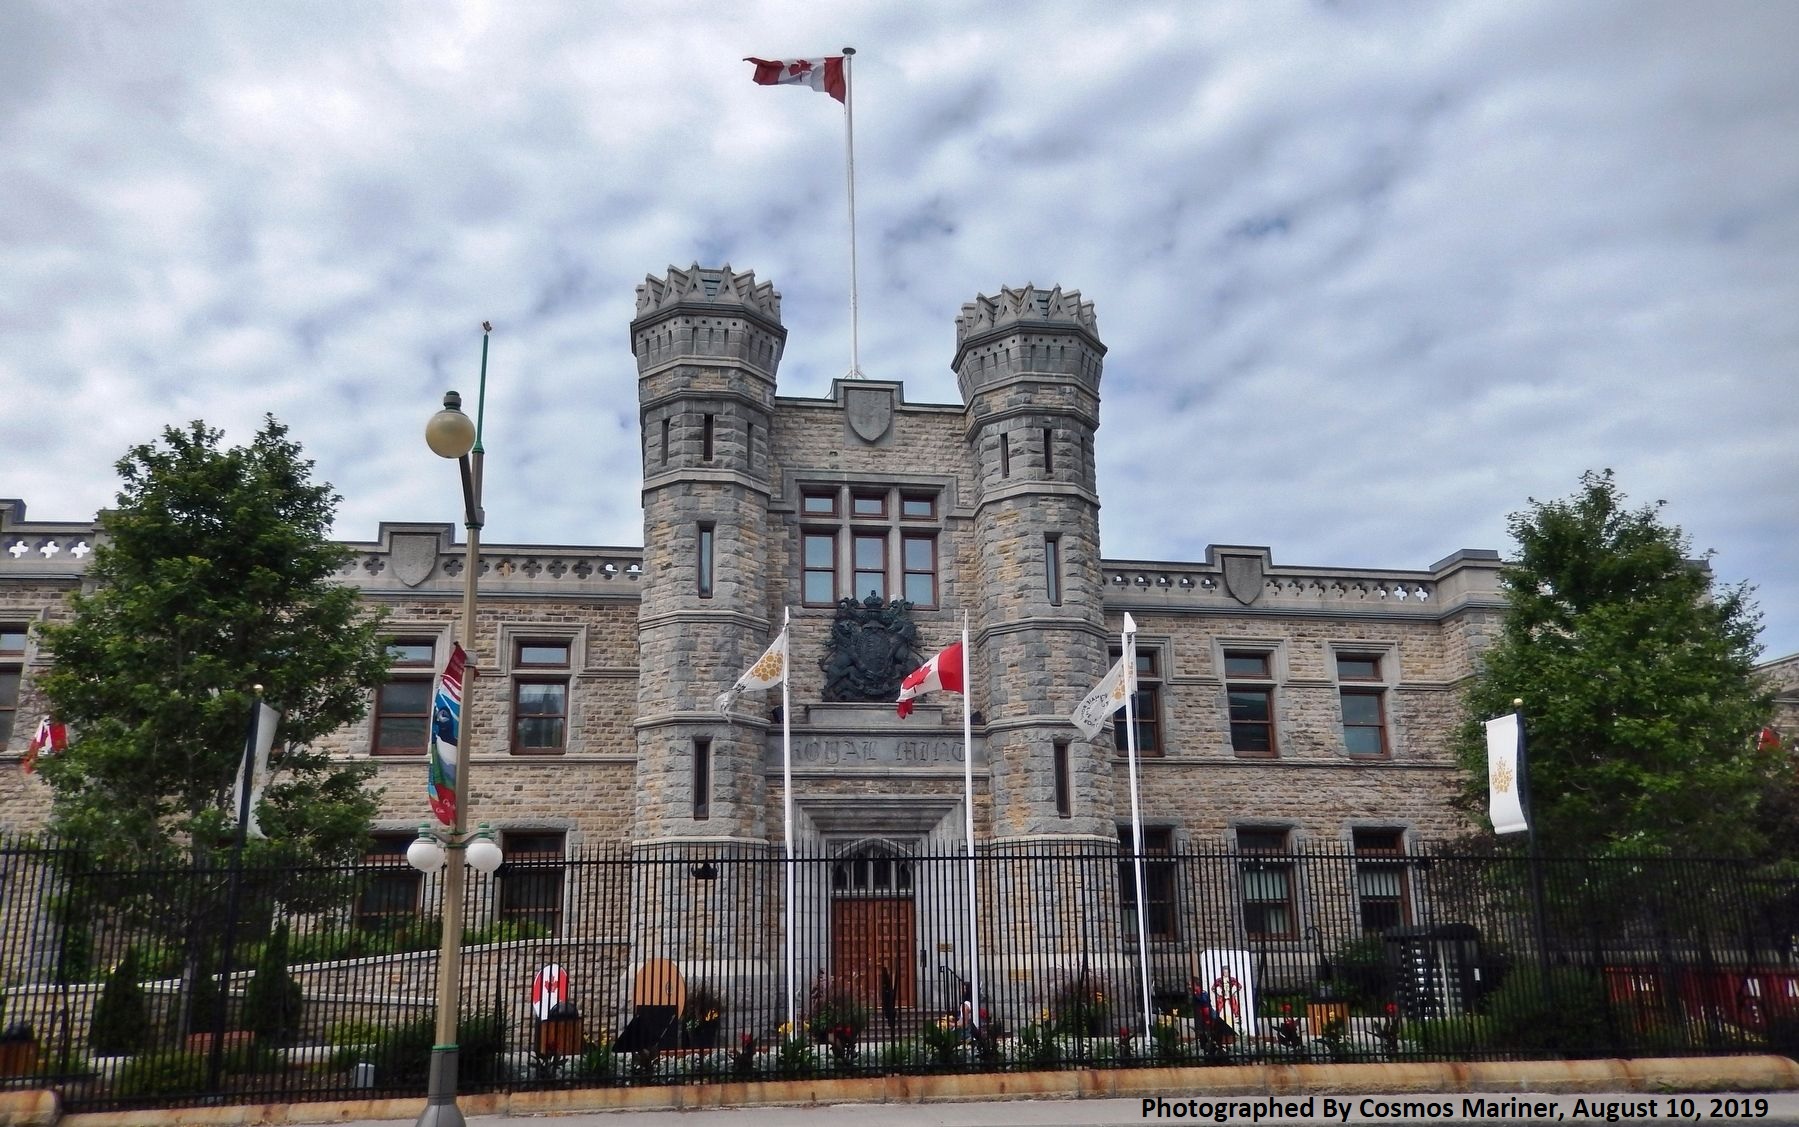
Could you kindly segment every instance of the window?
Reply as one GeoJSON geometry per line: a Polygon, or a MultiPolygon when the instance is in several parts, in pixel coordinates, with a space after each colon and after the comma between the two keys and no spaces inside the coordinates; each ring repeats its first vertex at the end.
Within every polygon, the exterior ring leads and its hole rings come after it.
{"type": "Polygon", "coordinates": [[[697,595],[702,598],[711,598],[713,594],[714,550],[714,526],[710,524],[700,524],[698,529],[697,588],[697,595]]]}
{"type": "Polygon", "coordinates": [[[1411,923],[1407,885],[1407,870],[1405,862],[1372,860],[1382,858],[1399,858],[1405,855],[1404,834],[1401,829],[1358,829],[1353,831],[1353,847],[1356,858],[1356,887],[1361,928],[1365,933],[1378,934],[1389,928],[1411,923]]]}
{"type": "Polygon", "coordinates": [[[6,746],[16,725],[17,708],[22,679],[23,661],[26,647],[27,629],[21,624],[0,624],[0,750],[6,746]]]}
{"type": "Polygon", "coordinates": [[[832,605],[835,601],[836,577],[836,535],[829,533],[806,532],[803,536],[803,602],[808,605],[832,605]]]}
{"type": "Polygon", "coordinates": [[[502,834],[501,846],[506,860],[497,874],[497,916],[500,920],[538,927],[547,935],[559,935],[562,912],[564,871],[564,834],[559,831],[510,831],[502,834]]]}
{"type": "Polygon", "coordinates": [[[902,535],[903,598],[920,607],[936,606],[936,536],[902,535]]]}
{"type": "Polygon", "coordinates": [[[851,516],[858,518],[885,518],[887,511],[887,499],[885,493],[866,494],[858,493],[853,495],[851,505],[851,516]]]}
{"type": "Polygon", "coordinates": [[[661,435],[660,458],[661,464],[665,466],[669,463],[669,451],[671,424],[669,419],[665,418],[661,424],[661,435]]]}
{"type": "Polygon", "coordinates": [[[529,674],[515,676],[513,688],[513,730],[512,753],[517,754],[561,754],[566,747],[569,681],[567,676],[544,676],[536,671],[554,669],[567,670],[570,660],[570,644],[565,641],[520,641],[515,650],[515,668],[533,671],[529,674]]]}
{"type": "Polygon", "coordinates": [[[712,772],[711,757],[711,740],[707,738],[695,738],[693,742],[693,772],[691,789],[693,808],[692,817],[696,820],[709,820],[710,793],[712,772]]]}
{"type": "Polygon", "coordinates": [[[1264,652],[1225,651],[1224,659],[1232,750],[1241,757],[1273,757],[1279,754],[1275,736],[1274,689],[1272,685],[1243,684],[1241,679],[1271,680],[1271,654],[1264,652]]]}
{"type": "MultiPolygon", "coordinates": [[[[1136,668],[1137,688],[1132,700],[1138,754],[1157,756],[1165,754],[1159,738],[1160,680],[1159,650],[1139,647],[1136,651],[1136,668]]],[[[1127,735],[1123,714],[1121,710],[1114,718],[1115,748],[1120,755],[1128,752],[1127,735]]],[[[1114,662],[1122,656],[1122,650],[1114,649],[1109,652],[1114,662]]]]}
{"type": "Polygon", "coordinates": [[[934,520],[937,510],[935,494],[858,486],[832,489],[816,487],[800,491],[800,513],[807,526],[800,533],[802,603],[809,606],[829,606],[845,595],[862,601],[872,594],[879,599],[903,598],[921,607],[938,606],[937,530],[918,527],[920,523],[934,520]],[[847,561],[840,562],[840,546],[847,544],[847,561]],[[839,569],[847,564],[847,585],[839,569]]]}
{"type": "Polygon", "coordinates": [[[1044,427],[1042,431],[1042,454],[1044,474],[1045,478],[1054,474],[1053,443],[1053,428],[1044,427]]]}
{"type": "Polygon", "coordinates": [[[714,456],[715,416],[711,414],[705,414],[703,418],[702,451],[703,460],[710,462],[714,456]]]}
{"type": "Polygon", "coordinates": [[[423,755],[427,750],[433,691],[433,669],[435,662],[435,642],[428,638],[403,638],[390,641],[386,649],[391,663],[389,679],[376,690],[372,753],[379,755],[423,755]]]}
{"type": "Polygon", "coordinates": [[[860,600],[872,594],[884,600],[887,596],[886,549],[888,540],[884,534],[856,534],[853,538],[853,595],[860,600]]]}
{"type": "Polygon", "coordinates": [[[1052,606],[1060,606],[1062,602],[1061,581],[1061,566],[1058,536],[1051,535],[1045,537],[1045,565],[1046,593],[1048,601],[1052,606]]]}
{"type": "Polygon", "coordinates": [[[908,495],[901,499],[901,518],[908,520],[929,520],[935,518],[935,499],[930,496],[908,495]]]}
{"type": "Polygon", "coordinates": [[[1377,654],[1338,654],[1336,660],[1345,748],[1351,756],[1376,758],[1386,756],[1389,751],[1384,715],[1384,689],[1382,685],[1381,656],[1377,654]]]}
{"type": "Polygon", "coordinates": [[[1009,433],[1001,432],[999,436],[999,447],[1001,471],[1002,477],[1009,477],[1010,467],[1010,446],[1009,433]]]}
{"type": "Polygon", "coordinates": [[[424,875],[407,863],[405,855],[416,835],[405,833],[378,833],[373,835],[356,903],[356,926],[361,929],[387,932],[399,930],[417,918],[424,875]]]}
{"type": "MultiPolygon", "coordinates": [[[[1172,858],[1173,832],[1171,828],[1144,826],[1143,873],[1145,898],[1148,908],[1144,921],[1146,935],[1153,940],[1173,940],[1178,938],[1175,925],[1175,863],[1172,858]]],[[[1137,901],[1132,828],[1128,825],[1119,827],[1120,846],[1126,858],[1120,862],[1121,906],[1124,912],[1123,934],[1128,942],[1134,942],[1137,934],[1137,901]]]]}
{"type": "Polygon", "coordinates": [[[1058,817],[1065,818],[1072,818],[1072,802],[1071,769],[1069,754],[1069,743],[1064,740],[1058,740],[1053,743],[1053,780],[1055,804],[1058,817]]]}
{"type": "Polygon", "coordinates": [[[1242,828],[1236,830],[1245,928],[1249,938],[1293,938],[1298,934],[1293,899],[1293,868],[1290,860],[1259,857],[1255,854],[1287,854],[1289,850],[1289,831],[1285,829],[1242,828]]]}

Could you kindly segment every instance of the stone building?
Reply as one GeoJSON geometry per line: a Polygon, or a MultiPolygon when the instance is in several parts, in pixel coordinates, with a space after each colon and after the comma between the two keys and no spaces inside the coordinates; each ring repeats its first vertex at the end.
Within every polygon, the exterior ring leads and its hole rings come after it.
{"type": "MultiPolygon", "coordinates": [[[[1459,783],[1448,745],[1458,694],[1501,610],[1495,551],[1462,549],[1422,569],[1355,569],[1287,564],[1265,547],[1213,545],[1199,561],[1107,559],[1100,545],[1094,452],[1100,431],[1104,350],[1092,305],[1075,292],[1024,287],[970,301],[955,320],[959,404],[909,403],[901,381],[838,380],[827,399],[780,396],[776,379],[785,341],[778,293],[751,273],[694,267],[645,280],[630,329],[642,423],[643,546],[483,545],[475,684],[469,697],[474,817],[494,824],[510,857],[555,857],[601,843],[771,844],[783,840],[781,696],[744,696],[727,718],[712,703],[790,620],[792,773],[798,838],[809,850],[855,857],[954,852],[964,835],[962,709],[954,695],[931,695],[904,721],[889,701],[832,699],[824,669],[833,632],[863,635],[845,599],[910,602],[909,625],[897,635],[869,626],[861,665],[931,656],[969,628],[976,837],[990,845],[1040,851],[1118,843],[1131,826],[1121,721],[1089,742],[1067,717],[1116,657],[1125,612],[1138,623],[1138,738],[1145,849],[1286,850],[1310,842],[1386,856],[1466,828],[1447,800],[1459,783]]],[[[425,720],[433,671],[446,657],[460,611],[463,555],[450,524],[384,523],[341,576],[387,613],[397,664],[365,721],[333,738],[338,754],[372,760],[384,789],[379,849],[401,852],[423,814],[425,720]]],[[[100,530],[92,523],[31,522],[20,501],[0,501],[0,709],[0,744],[17,758],[38,716],[31,623],[60,614],[100,530]]],[[[12,831],[40,826],[47,801],[43,783],[0,771],[0,824],[12,831]]],[[[1298,927],[1291,890],[1265,882],[1255,914],[1268,934],[1298,927]]],[[[555,929],[562,904],[541,890],[509,905],[555,929]]],[[[1373,882],[1364,899],[1402,895],[1373,882]]]]}

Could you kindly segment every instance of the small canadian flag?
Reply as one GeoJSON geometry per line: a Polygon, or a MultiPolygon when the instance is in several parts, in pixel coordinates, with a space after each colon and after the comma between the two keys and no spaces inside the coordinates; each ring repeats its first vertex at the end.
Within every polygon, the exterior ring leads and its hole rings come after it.
{"type": "Polygon", "coordinates": [[[53,754],[62,752],[68,746],[68,733],[66,724],[55,721],[46,716],[41,719],[36,732],[28,746],[21,764],[22,771],[26,774],[33,774],[38,756],[46,750],[53,754]]]}
{"type": "Polygon", "coordinates": [[[897,700],[897,712],[900,718],[905,718],[912,712],[914,699],[925,692],[934,691],[965,692],[963,673],[963,644],[959,642],[946,648],[910,674],[903,680],[897,700]]]}

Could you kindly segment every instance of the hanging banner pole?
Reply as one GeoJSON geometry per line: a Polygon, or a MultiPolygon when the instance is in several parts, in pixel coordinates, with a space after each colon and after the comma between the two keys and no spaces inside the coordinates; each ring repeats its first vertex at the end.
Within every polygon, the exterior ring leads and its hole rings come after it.
{"type": "Polygon", "coordinates": [[[1134,704],[1136,682],[1135,621],[1126,611],[1122,636],[1123,659],[1126,672],[1125,721],[1127,740],[1127,765],[1131,805],[1134,875],[1136,895],[1143,1031],[1147,1038],[1152,1028],[1152,1015],[1146,918],[1148,911],[1143,863],[1144,838],[1140,810],[1134,704]]]}

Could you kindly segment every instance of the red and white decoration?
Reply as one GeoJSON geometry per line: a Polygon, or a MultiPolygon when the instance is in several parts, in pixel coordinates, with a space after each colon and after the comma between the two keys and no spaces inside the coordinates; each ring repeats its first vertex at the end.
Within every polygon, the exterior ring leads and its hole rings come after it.
{"type": "Polygon", "coordinates": [[[762,85],[805,85],[816,91],[827,93],[838,102],[846,102],[847,86],[843,55],[813,59],[766,60],[752,57],[744,58],[755,66],[754,81],[762,85]]]}
{"type": "Polygon", "coordinates": [[[569,995],[569,979],[566,971],[558,964],[551,963],[541,968],[534,977],[531,990],[531,1004],[533,1012],[540,1021],[549,1019],[552,1009],[566,1001],[569,995]]]}
{"type": "Polygon", "coordinates": [[[897,700],[897,710],[899,718],[905,718],[912,712],[914,699],[923,693],[937,691],[964,693],[963,644],[959,642],[946,648],[904,679],[897,700]]]}
{"type": "Polygon", "coordinates": [[[52,720],[47,715],[41,719],[36,732],[31,740],[21,763],[21,769],[26,774],[34,773],[36,762],[40,754],[47,750],[54,754],[64,751],[68,745],[68,732],[66,724],[52,720]]]}

